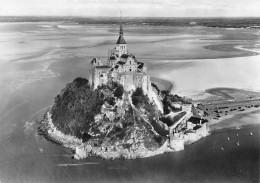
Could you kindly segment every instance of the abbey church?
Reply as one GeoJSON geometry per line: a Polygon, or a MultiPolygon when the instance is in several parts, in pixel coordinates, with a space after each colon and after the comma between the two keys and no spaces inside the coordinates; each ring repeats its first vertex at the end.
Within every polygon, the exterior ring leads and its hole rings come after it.
{"type": "Polygon", "coordinates": [[[92,71],[92,86],[94,90],[100,85],[104,85],[110,82],[117,82],[123,85],[124,89],[127,91],[135,90],[138,87],[142,88],[143,92],[150,98],[152,90],[151,82],[150,77],[147,73],[147,69],[143,62],[138,62],[134,55],[129,53],[127,49],[127,45],[125,40],[123,36],[123,31],[122,20],[120,26],[119,37],[116,43],[116,47],[109,51],[109,55],[106,64],[102,63],[101,59],[95,58],[91,61],[92,71]]]}

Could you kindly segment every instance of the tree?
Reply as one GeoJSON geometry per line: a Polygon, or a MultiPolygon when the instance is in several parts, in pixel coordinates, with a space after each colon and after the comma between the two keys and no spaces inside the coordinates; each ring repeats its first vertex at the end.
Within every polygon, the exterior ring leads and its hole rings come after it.
{"type": "Polygon", "coordinates": [[[122,85],[120,85],[115,89],[114,94],[114,96],[118,98],[121,98],[124,92],[124,89],[122,85]]]}
{"type": "Polygon", "coordinates": [[[139,88],[139,87],[133,92],[132,97],[132,101],[135,106],[137,106],[139,104],[148,104],[148,100],[149,100],[143,93],[143,92],[142,88],[139,88]]]}
{"type": "Polygon", "coordinates": [[[73,83],[77,84],[76,85],[77,88],[78,86],[78,88],[82,86],[87,86],[87,88],[90,88],[89,83],[89,81],[85,78],[77,77],[79,78],[74,79],[73,83]]]}
{"type": "Polygon", "coordinates": [[[135,88],[137,89],[133,92],[133,96],[140,96],[144,95],[143,92],[142,88],[138,87],[139,88],[135,88]]]}
{"type": "MultiPolygon", "coordinates": [[[[104,97],[98,97],[101,95],[101,91],[97,89],[93,91],[91,89],[88,80],[84,78],[77,78],[71,83],[69,83],[55,99],[55,102],[51,110],[53,123],[59,130],[66,134],[70,134],[74,135],[79,138],[83,138],[83,134],[88,132],[90,125],[94,120],[94,114],[99,113],[104,101],[104,97]]],[[[111,103],[114,101],[111,99],[111,103]]]]}

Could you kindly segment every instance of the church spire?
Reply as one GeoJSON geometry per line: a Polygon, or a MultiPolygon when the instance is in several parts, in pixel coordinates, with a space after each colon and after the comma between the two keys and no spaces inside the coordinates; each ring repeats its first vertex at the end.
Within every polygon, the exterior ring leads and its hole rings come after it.
{"type": "Polygon", "coordinates": [[[122,11],[120,11],[120,28],[119,35],[122,36],[123,36],[123,31],[122,18],[122,11]]]}
{"type": "Polygon", "coordinates": [[[121,16],[120,17],[120,24],[119,37],[116,44],[126,44],[126,41],[124,40],[123,33],[122,16],[122,12],[120,11],[121,16]]]}

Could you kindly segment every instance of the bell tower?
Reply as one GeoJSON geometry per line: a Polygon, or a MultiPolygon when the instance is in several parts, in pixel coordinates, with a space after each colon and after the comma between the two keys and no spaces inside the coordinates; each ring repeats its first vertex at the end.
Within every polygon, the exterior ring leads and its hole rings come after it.
{"type": "Polygon", "coordinates": [[[126,54],[127,52],[127,45],[125,40],[123,36],[123,32],[122,17],[122,13],[120,10],[121,15],[120,20],[120,24],[119,37],[116,43],[117,44],[116,47],[117,52],[118,50],[119,56],[119,58],[122,54],[126,54]]]}

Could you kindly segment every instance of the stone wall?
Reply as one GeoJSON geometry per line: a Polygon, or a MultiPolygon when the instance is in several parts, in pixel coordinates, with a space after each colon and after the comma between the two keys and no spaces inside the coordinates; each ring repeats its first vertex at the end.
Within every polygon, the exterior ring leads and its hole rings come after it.
{"type": "Polygon", "coordinates": [[[201,128],[200,128],[196,130],[196,134],[198,134],[204,136],[204,137],[208,135],[208,128],[207,123],[203,123],[205,124],[202,124],[201,128]]]}
{"type": "Polygon", "coordinates": [[[169,144],[171,149],[175,151],[179,151],[184,150],[184,139],[181,137],[170,136],[170,144],[169,144]]]}

